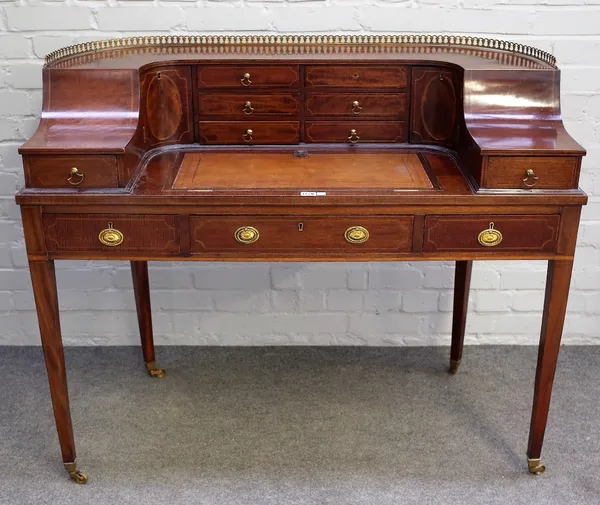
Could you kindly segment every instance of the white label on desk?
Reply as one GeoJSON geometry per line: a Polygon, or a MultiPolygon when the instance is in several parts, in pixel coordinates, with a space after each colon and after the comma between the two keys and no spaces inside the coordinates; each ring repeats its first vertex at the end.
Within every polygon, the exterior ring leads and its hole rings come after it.
{"type": "Polygon", "coordinates": [[[311,197],[322,196],[326,196],[326,192],[320,191],[301,191],[300,194],[300,196],[311,197]]]}

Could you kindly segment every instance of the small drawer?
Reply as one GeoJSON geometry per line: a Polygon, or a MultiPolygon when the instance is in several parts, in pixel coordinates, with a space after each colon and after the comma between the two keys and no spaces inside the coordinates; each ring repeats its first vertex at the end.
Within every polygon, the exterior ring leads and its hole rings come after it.
{"type": "Polygon", "coordinates": [[[261,66],[255,65],[216,65],[214,66],[202,66],[198,68],[197,79],[199,88],[236,88],[249,89],[271,87],[297,87],[299,83],[299,71],[298,66],[286,65],[261,66]]]}
{"type": "Polygon", "coordinates": [[[270,217],[254,216],[190,216],[191,247],[192,253],[247,252],[294,252],[306,254],[306,251],[337,251],[356,252],[367,251],[387,253],[400,252],[410,252],[412,245],[413,216],[396,216],[374,217],[355,216],[339,217],[319,216],[270,217]]]}
{"type": "Polygon", "coordinates": [[[318,121],[306,122],[305,139],[306,143],[328,142],[337,143],[382,142],[407,142],[407,132],[406,123],[402,122],[378,121],[354,121],[350,122],[318,121]]]}
{"type": "Polygon", "coordinates": [[[217,94],[200,94],[199,99],[199,114],[204,115],[213,115],[228,116],[238,118],[243,118],[259,116],[290,115],[298,114],[298,96],[293,94],[263,94],[259,95],[245,94],[217,94]]]}
{"type": "Polygon", "coordinates": [[[365,94],[355,93],[351,94],[343,93],[321,93],[311,95],[306,98],[305,105],[307,115],[320,116],[348,116],[358,118],[365,116],[375,116],[405,118],[407,114],[406,97],[405,93],[391,94],[365,94]]]}
{"type": "Polygon", "coordinates": [[[426,216],[423,252],[466,251],[485,251],[508,250],[536,252],[552,252],[556,249],[559,226],[559,215],[491,215],[489,216],[426,216]]]}
{"type": "Polygon", "coordinates": [[[376,88],[406,88],[407,84],[407,71],[406,67],[389,65],[385,66],[356,66],[308,65],[305,71],[305,82],[307,88],[326,87],[376,88]]]}
{"type": "Polygon", "coordinates": [[[114,188],[119,187],[118,169],[116,156],[106,155],[85,156],[61,155],[53,155],[49,156],[25,156],[26,171],[25,169],[27,187],[52,188],[114,188]]]}
{"type": "Polygon", "coordinates": [[[199,137],[201,143],[210,144],[244,144],[248,145],[265,144],[297,144],[299,141],[299,122],[293,122],[267,121],[259,122],[242,121],[236,122],[207,122],[199,121],[199,137]]]}
{"type": "Polygon", "coordinates": [[[580,162],[578,157],[528,157],[506,156],[489,156],[487,164],[484,187],[490,189],[576,189],[578,185],[580,162]]]}
{"type": "Polygon", "coordinates": [[[117,255],[124,253],[130,253],[168,255],[180,253],[178,216],[170,215],[59,214],[43,214],[43,220],[46,248],[49,253],[80,252],[94,252],[117,255]]]}

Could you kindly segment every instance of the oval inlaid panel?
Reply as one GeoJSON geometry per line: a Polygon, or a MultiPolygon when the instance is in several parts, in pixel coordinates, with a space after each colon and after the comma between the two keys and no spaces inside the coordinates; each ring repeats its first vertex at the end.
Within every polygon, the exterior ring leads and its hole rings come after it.
{"type": "Polygon", "coordinates": [[[438,141],[445,141],[455,132],[456,110],[456,99],[454,85],[448,75],[443,72],[430,79],[423,92],[421,103],[421,111],[423,127],[431,138],[438,141]]]}
{"type": "Polygon", "coordinates": [[[146,101],[146,111],[149,129],[152,135],[158,140],[163,141],[168,139],[174,135],[177,131],[181,121],[183,113],[182,103],[180,93],[176,85],[170,77],[164,73],[159,72],[152,79],[147,88],[146,101]]]}

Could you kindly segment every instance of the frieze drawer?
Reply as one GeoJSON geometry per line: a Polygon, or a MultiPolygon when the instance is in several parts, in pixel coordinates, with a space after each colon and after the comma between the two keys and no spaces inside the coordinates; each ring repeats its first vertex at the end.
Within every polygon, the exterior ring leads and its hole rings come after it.
{"type": "Polygon", "coordinates": [[[79,253],[92,252],[110,255],[118,255],[122,253],[156,254],[161,255],[171,255],[180,253],[178,216],[170,215],[151,215],[77,214],[44,214],[43,219],[46,249],[50,253],[79,253]]]}
{"type": "Polygon", "coordinates": [[[202,66],[198,68],[197,79],[199,88],[239,88],[251,90],[255,88],[276,87],[298,87],[299,83],[299,70],[298,66],[287,65],[269,66],[247,65],[220,65],[216,66],[202,66]]]}
{"type": "Polygon", "coordinates": [[[412,242],[413,216],[394,216],[376,217],[362,216],[328,217],[300,216],[290,217],[232,216],[215,217],[209,216],[190,216],[191,250],[193,254],[228,252],[274,252],[296,252],[300,254],[310,251],[378,252],[385,253],[401,252],[406,253],[411,252],[412,242]]]}
{"type": "Polygon", "coordinates": [[[207,122],[201,121],[199,124],[199,137],[201,143],[212,144],[244,144],[248,145],[261,144],[295,144],[299,142],[299,122],[293,122],[274,121],[252,122],[248,121],[230,122],[207,122]]]}
{"type": "Polygon", "coordinates": [[[307,115],[320,116],[348,116],[358,118],[365,116],[381,116],[403,118],[407,117],[407,109],[406,94],[402,93],[393,94],[377,93],[366,94],[362,93],[317,93],[307,97],[305,101],[305,107],[307,115]]]}
{"type": "Polygon", "coordinates": [[[406,123],[402,122],[382,121],[316,121],[312,122],[308,121],[305,127],[305,142],[321,142],[344,143],[355,144],[361,142],[406,142],[407,138],[407,132],[406,123]]]}
{"type": "Polygon", "coordinates": [[[489,251],[506,250],[540,252],[551,252],[555,250],[557,243],[560,215],[494,215],[478,216],[426,216],[423,252],[472,251],[489,251]]]}
{"type": "Polygon", "coordinates": [[[248,93],[228,94],[213,93],[209,94],[202,94],[198,97],[199,103],[199,114],[204,115],[216,115],[233,117],[243,119],[249,116],[253,117],[257,116],[296,115],[299,111],[298,95],[290,94],[265,94],[255,95],[248,93]]]}
{"type": "Polygon", "coordinates": [[[305,84],[307,88],[328,87],[373,88],[393,88],[395,89],[406,88],[408,80],[406,67],[389,65],[383,66],[321,65],[308,65],[305,70],[305,84]]]}
{"type": "Polygon", "coordinates": [[[26,183],[27,187],[50,188],[114,188],[119,187],[119,181],[116,155],[96,155],[92,156],[80,155],[50,155],[48,156],[25,156],[25,165],[26,183]]]}

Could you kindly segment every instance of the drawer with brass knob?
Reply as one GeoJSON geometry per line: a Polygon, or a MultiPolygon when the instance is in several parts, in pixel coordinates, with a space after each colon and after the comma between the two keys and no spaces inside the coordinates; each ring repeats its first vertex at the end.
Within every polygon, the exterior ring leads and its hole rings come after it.
{"type": "Polygon", "coordinates": [[[236,94],[228,93],[219,93],[201,94],[198,98],[198,111],[201,116],[226,116],[230,118],[234,118],[243,119],[247,116],[257,117],[262,116],[284,116],[295,115],[299,113],[298,95],[291,93],[259,94],[241,93],[236,94]]]}
{"type": "Polygon", "coordinates": [[[548,215],[519,215],[461,216],[426,216],[423,248],[424,252],[463,251],[474,251],[487,252],[499,250],[506,250],[540,252],[551,252],[556,250],[559,227],[560,216],[552,214],[548,215]]]}
{"type": "Polygon", "coordinates": [[[35,156],[25,156],[26,187],[50,188],[114,188],[119,187],[117,160],[116,156],[108,155],[93,156],[77,155],[51,155],[47,156],[37,155],[35,156]]]}
{"type": "Polygon", "coordinates": [[[412,242],[413,216],[355,216],[339,217],[298,215],[293,217],[287,216],[190,216],[191,254],[239,252],[284,253],[304,253],[308,250],[314,251],[333,252],[339,251],[354,252],[366,251],[387,253],[411,251],[412,242]]]}
{"type": "Polygon", "coordinates": [[[244,88],[250,90],[255,88],[278,87],[298,87],[299,83],[299,69],[297,65],[208,65],[198,67],[197,78],[199,88],[244,88]]]}
{"type": "Polygon", "coordinates": [[[489,156],[485,170],[482,187],[490,189],[520,189],[524,190],[541,189],[576,189],[578,185],[580,162],[577,157],[549,157],[537,156],[533,157],[519,156],[489,156]]]}
{"type": "Polygon", "coordinates": [[[295,144],[299,142],[299,123],[295,121],[219,121],[199,121],[199,135],[201,143],[210,144],[295,144]]]}
{"type": "Polygon", "coordinates": [[[100,253],[106,255],[133,254],[137,253],[144,254],[167,255],[178,254],[180,250],[180,236],[178,216],[170,215],[131,215],[97,214],[43,214],[46,250],[51,254],[70,253],[100,253]]]}
{"type": "Polygon", "coordinates": [[[314,93],[305,98],[305,111],[308,116],[346,116],[358,118],[373,116],[382,117],[394,117],[400,119],[406,118],[408,113],[406,94],[402,93],[389,94],[385,93],[378,94],[374,93],[314,93]]]}
{"type": "Polygon", "coordinates": [[[310,143],[316,142],[347,143],[354,144],[360,142],[407,142],[407,132],[406,123],[402,122],[384,121],[307,121],[305,124],[305,142],[310,143]]]}

